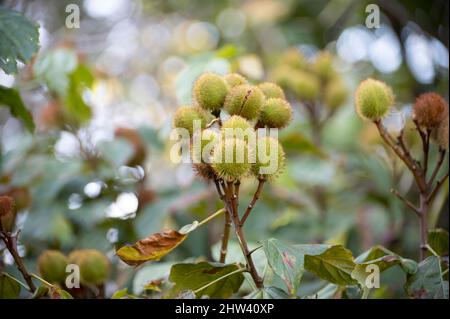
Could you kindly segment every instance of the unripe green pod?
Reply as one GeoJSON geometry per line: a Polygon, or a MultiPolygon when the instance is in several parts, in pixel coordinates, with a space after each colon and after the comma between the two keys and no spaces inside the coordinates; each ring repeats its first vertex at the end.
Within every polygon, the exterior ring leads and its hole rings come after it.
{"type": "Polygon", "coordinates": [[[300,100],[305,101],[312,101],[316,100],[319,94],[320,90],[320,83],[318,79],[314,74],[306,72],[300,71],[294,71],[296,72],[291,72],[290,77],[287,83],[287,87],[291,89],[297,96],[300,100]]]}
{"type": "Polygon", "coordinates": [[[364,119],[375,121],[380,119],[387,114],[394,103],[394,95],[391,88],[383,82],[369,78],[361,82],[355,93],[355,104],[357,113],[364,119]]]}
{"type": "Polygon", "coordinates": [[[287,126],[292,119],[292,108],[289,103],[285,100],[280,98],[271,98],[266,100],[261,110],[258,121],[258,126],[262,127],[277,128],[283,128],[287,126]]]}
{"type": "Polygon", "coordinates": [[[249,85],[240,85],[233,88],[227,96],[225,101],[224,108],[230,115],[239,115],[249,120],[257,118],[259,112],[264,100],[264,95],[258,87],[249,85]]]}
{"type": "Polygon", "coordinates": [[[226,75],[225,74],[224,79],[230,88],[232,88],[236,86],[244,84],[248,84],[248,82],[246,78],[241,75],[237,73],[230,73],[226,75]]]}
{"type": "Polygon", "coordinates": [[[222,126],[222,130],[229,129],[241,129],[245,131],[247,129],[252,127],[248,120],[238,115],[234,115],[230,117],[225,121],[224,121],[222,126]]]}
{"type": "Polygon", "coordinates": [[[433,92],[429,92],[421,95],[417,98],[413,108],[413,118],[421,127],[431,130],[438,127],[441,123],[444,117],[448,117],[448,106],[445,100],[439,95],[433,92]]]}
{"type": "Polygon", "coordinates": [[[323,81],[325,81],[329,80],[335,76],[335,71],[333,67],[333,61],[332,56],[329,52],[323,51],[321,51],[317,56],[312,66],[313,71],[314,71],[319,78],[323,81]]]}
{"type": "Polygon", "coordinates": [[[217,175],[227,181],[236,181],[248,175],[250,171],[251,165],[250,163],[249,148],[247,143],[241,139],[235,138],[222,138],[215,146],[213,153],[211,165],[217,175]]]}
{"type": "Polygon", "coordinates": [[[187,106],[183,106],[178,108],[174,115],[173,120],[173,126],[176,128],[183,128],[188,130],[191,135],[194,133],[194,120],[200,121],[200,128],[202,129],[206,127],[207,121],[207,116],[205,111],[199,108],[187,106]]]}
{"type": "Polygon", "coordinates": [[[199,77],[195,83],[193,88],[193,92],[194,98],[200,107],[206,110],[215,111],[220,110],[223,106],[224,101],[229,89],[227,84],[224,79],[220,76],[216,74],[210,73],[204,73],[199,77]]]}
{"type": "Polygon", "coordinates": [[[266,99],[273,98],[278,98],[285,99],[285,95],[281,87],[274,83],[269,82],[265,82],[258,85],[259,89],[260,88],[264,95],[266,99]]]}
{"type": "Polygon", "coordinates": [[[80,250],[76,250],[71,253],[68,258],[70,263],[77,264],[80,269],[80,280],[82,284],[87,285],[99,285],[105,282],[109,276],[110,268],[109,261],[106,256],[102,253],[96,250],[92,249],[82,249],[80,250]]]}
{"type": "Polygon", "coordinates": [[[341,80],[335,79],[326,84],[324,100],[326,105],[327,106],[331,109],[336,109],[343,105],[347,100],[348,96],[348,91],[344,84],[343,84],[341,80]]]}
{"type": "Polygon", "coordinates": [[[37,264],[38,266],[38,270],[42,278],[51,283],[63,283],[67,277],[66,268],[68,264],[68,260],[66,256],[59,251],[55,250],[45,250],[38,258],[37,264]]]}
{"type": "Polygon", "coordinates": [[[261,178],[268,180],[275,178],[281,173],[285,166],[285,153],[282,146],[279,141],[269,136],[265,136],[261,138],[264,144],[260,145],[261,140],[260,139],[256,145],[256,162],[252,164],[252,172],[256,177],[261,178]],[[270,171],[265,172],[261,171],[262,168],[265,168],[270,171]],[[260,148],[261,146],[265,147],[265,152],[263,148],[260,155],[260,148]]]}
{"type": "Polygon", "coordinates": [[[296,68],[300,69],[305,67],[307,64],[306,58],[304,56],[298,49],[294,48],[289,48],[283,55],[281,59],[281,63],[286,65],[290,67],[291,68],[296,68]]]}

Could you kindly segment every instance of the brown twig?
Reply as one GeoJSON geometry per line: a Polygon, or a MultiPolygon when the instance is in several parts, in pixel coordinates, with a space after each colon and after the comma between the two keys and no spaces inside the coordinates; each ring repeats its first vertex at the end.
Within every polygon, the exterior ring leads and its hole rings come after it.
{"type": "Polygon", "coordinates": [[[432,186],[442,165],[444,161],[446,154],[446,149],[440,148],[439,151],[439,158],[437,163],[428,182],[428,187],[432,186]]]}
{"type": "Polygon", "coordinates": [[[437,181],[435,186],[433,190],[430,193],[427,198],[427,203],[431,203],[438,192],[446,180],[449,176],[449,172],[447,172],[442,178],[437,181]]]}
{"type": "Polygon", "coordinates": [[[263,186],[265,182],[265,179],[261,178],[258,179],[258,184],[257,189],[254,194],[252,199],[246,210],[239,224],[241,228],[242,227],[250,214],[255,205],[255,204],[259,198],[262,191],[263,186]]]}
{"type": "Polygon", "coordinates": [[[400,194],[397,190],[393,189],[391,189],[391,192],[396,196],[407,206],[412,210],[420,217],[421,212],[420,212],[419,208],[418,208],[408,200],[400,194]]]}
{"type": "Polygon", "coordinates": [[[4,242],[6,247],[12,256],[16,265],[18,269],[21,273],[29,288],[30,292],[35,292],[36,288],[32,280],[32,276],[28,272],[17,250],[17,241],[20,231],[13,235],[9,232],[3,230],[0,221],[0,237],[4,242]]]}

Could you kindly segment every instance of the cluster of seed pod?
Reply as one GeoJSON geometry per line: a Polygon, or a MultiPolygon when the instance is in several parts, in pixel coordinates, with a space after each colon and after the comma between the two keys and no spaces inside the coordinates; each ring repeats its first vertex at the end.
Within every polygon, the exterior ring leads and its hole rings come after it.
{"type": "Polygon", "coordinates": [[[178,108],[174,116],[173,124],[175,128],[183,128],[189,131],[191,138],[196,134],[200,133],[201,143],[197,146],[191,141],[191,151],[200,148],[198,153],[207,154],[208,160],[203,155],[198,164],[194,162],[194,169],[201,176],[207,179],[221,179],[225,181],[236,182],[247,176],[252,175],[260,179],[269,179],[278,175],[283,168],[285,160],[283,148],[277,140],[265,134],[261,138],[256,132],[260,129],[280,129],[286,127],[292,119],[292,108],[286,100],[283,90],[277,84],[266,82],[257,85],[251,84],[240,74],[232,73],[222,76],[211,73],[204,73],[196,81],[193,88],[193,106],[183,106],[178,108]],[[274,171],[267,173],[261,173],[261,168],[269,163],[263,162],[258,155],[258,145],[266,145],[265,157],[276,157],[277,167],[274,171]],[[252,132],[257,139],[254,143],[250,143],[247,135],[243,136],[232,133],[238,130],[245,132],[252,132]],[[231,159],[224,161],[225,149],[233,151],[231,159]],[[193,124],[196,119],[200,124],[201,132],[194,132],[193,124]],[[244,155],[241,160],[238,152],[243,150],[244,155]],[[266,143],[258,143],[263,137],[266,143]],[[249,154],[255,154],[253,162],[249,154]]]}
{"type": "Polygon", "coordinates": [[[271,72],[270,78],[281,86],[294,94],[296,98],[303,102],[317,102],[333,112],[345,103],[348,97],[348,91],[340,75],[333,66],[333,57],[328,51],[321,51],[312,59],[308,59],[297,49],[293,48],[286,51],[282,57],[280,62],[271,72]]]}

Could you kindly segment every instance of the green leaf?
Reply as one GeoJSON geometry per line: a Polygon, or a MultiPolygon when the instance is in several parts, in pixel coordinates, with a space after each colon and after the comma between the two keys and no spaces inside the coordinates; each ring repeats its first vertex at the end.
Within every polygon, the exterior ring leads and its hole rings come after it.
{"type": "Polygon", "coordinates": [[[28,131],[33,132],[35,128],[34,122],[30,112],[25,107],[18,91],[14,89],[5,87],[0,85],[0,106],[4,105],[9,107],[11,114],[15,117],[21,120],[24,124],[28,131]]]}
{"type": "Polygon", "coordinates": [[[304,255],[296,249],[291,246],[287,245],[282,242],[272,238],[263,242],[263,247],[267,257],[269,265],[272,269],[285,283],[290,294],[295,295],[299,287],[304,270],[304,255]]]}
{"type": "Polygon", "coordinates": [[[305,269],[321,278],[337,285],[347,285],[356,284],[355,280],[350,276],[355,266],[355,263],[351,252],[341,245],[333,245],[318,244],[314,245],[299,245],[293,246],[305,255],[305,269]]]}
{"type": "Polygon", "coordinates": [[[378,267],[380,275],[384,271],[396,265],[400,265],[406,274],[414,274],[417,270],[417,263],[412,260],[404,258],[381,246],[378,245],[373,247],[355,259],[356,263],[355,267],[351,274],[353,279],[357,280],[366,295],[369,290],[366,283],[368,276],[374,272],[368,265],[375,265],[378,267]]]}
{"type": "Polygon", "coordinates": [[[17,299],[20,293],[21,288],[19,283],[7,275],[3,273],[0,273],[0,299],[17,299]]]}
{"type": "Polygon", "coordinates": [[[428,243],[433,250],[440,256],[448,256],[449,252],[449,234],[446,230],[440,229],[433,229],[435,230],[430,230],[428,234],[428,243]]]}
{"type": "Polygon", "coordinates": [[[273,286],[269,286],[261,289],[258,289],[254,291],[250,294],[245,297],[245,299],[289,299],[290,297],[286,292],[279,288],[273,286]]]}
{"type": "Polygon", "coordinates": [[[37,299],[41,298],[45,296],[49,293],[49,288],[46,286],[39,286],[35,291],[32,296],[31,298],[33,299],[37,299]]]}
{"type": "Polygon", "coordinates": [[[39,36],[38,25],[28,19],[20,13],[4,7],[0,7],[0,68],[4,70],[7,74],[17,73],[17,60],[27,64],[39,48],[39,36]]]}
{"type": "Polygon", "coordinates": [[[57,93],[61,97],[65,97],[69,87],[70,78],[69,80],[69,74],[75,70],[78,64],[78,60],[76,52],[74,50],[67,48],[57,48],[44,54],[40,54],[33,65],[33,71],[36,79],[46,84],[50,91],[57,93]]]}
{"type": "Polygon", "coordinates": [[[420,299],[449,299],[449,283],[443,279],[441,263],[440,258],[436,256],[430,256],[421,262],[418,267],[418,271],[414,274],[409,276],[408,277],[405,287],[407,292],[410,297],[420,299]]]}
{"type": "Polygon", "coordinates": [[[51,286],[49,295],[51,299],[73,299],[72,295],[68,292],[58,287],[52,287],[51,286]]]}
{"type": "Polygon", "coordinates": [[[238,272],[242,269],[240,265],[236,264],[223,265],[223,264],[205,262],[195,263],[196,264],[187,263],[183,263],[172,266],[169,278],[169,280],[175,284],[174,289],[174,293],[176,294],[182,291],[191,290],[195,292],[197,297],[200,297],[206,295],[212,298],[219,298],[223,299],[228,298],[234,293],[238,291],[243,282],[244,278],[242,272],[238,272]]]}
{"type": "Polygon", "coordinates": [[[137,266],[147,261],[158,260],[170,252],[185,240],[186,236],[174,230],[169,229],[159,233],[153,234],[145,238],[140,240],[134,244],[121,247],[121,248],[116,251],[117,256],[123,261],[129,265],[133,266],[137,266]]]}
{"type": "Polygon", "coordinates": [[[69,113],[80,123],[84,123],[90,119],[92,115],[92,111],[90,107],[85,103],[83,98],[83,94],[86,89],[91,88],[93,84],[94,78],[89,68],[84,65],[79,65],[69,76],[69,85],[66,96],[64,106],[69,113]]]}
{"type": "Polygon", "coordinates": [[[111,299],[121,299],[127,297],[128,293],[128,289],[126,288],[119,290],[114,293],[111,297],[111,299]]]}

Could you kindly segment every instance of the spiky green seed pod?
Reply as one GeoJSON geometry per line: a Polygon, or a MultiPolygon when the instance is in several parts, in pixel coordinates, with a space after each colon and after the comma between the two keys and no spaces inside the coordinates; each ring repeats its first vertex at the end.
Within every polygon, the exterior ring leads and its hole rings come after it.
{"type": "Polygon", "coordinates": [[[225,121],[223,123],[221,131],[222,137],[226,138],[229,137],[236,137],[242,139],[247,142],[252,136],[256,136],[253,126],[249,122],[249,121],[242,117],[237,115],[233,115],[225,121]]]}
{"type": "Polygon", "coordinates": [[[287,83],[287,87],[291,89],[297,96],[300,100],[305,101],[312,101],[316,100],[319,94],[320,90],[320,83],[318,78],[313,74],[308,72],[300,71],[291,72],[289,79],[287,83]]]}
{"type": "Polygon", "coordinates": [[[298,69],[304,68],[307,64],[306,58],[304,56],[299,50],[295,48],[291,48],[286,51],[283,55],[281,59],[281,64],[285,64],[291,68],[300,68],[298,69]]]}
{"type": "Polygon", "coordinates": [[[355,93],[355,104],[357,113],[364,119],[375,121],[380,119],[388,113],[390,109],[394,104],[394,95],[391,88],[383,82],[369,78],[361,82],[355,93]]]}
{"type": "Polygon", "coordinates": [[[253,155],[249,154],[249,148],[247,143],[241,139],[235,138],[224,138],[216,144],[213,153],[211,165],[217,175],[227,181],[236,181],[248,175],[251,167],[250,160],[253,155]]]}
{"type": "Polygon", "coordinates": [[[329,52],[323,51],[322,50],[317,56],[312,66],[312,69],[318,76],[322,81],[326,81],[332,79],[335,75],[335,71],[333,67],[333,60],[332,56],[329,52]]]}
{"type": "Polygon", "coordinates": [[[281,87],[274,83],[269,82],[265,82],[258,85],[259,89],[260,88],[264,95],[266,99],[273,98],[278,98],[285,99],[285,95],[281,87]]]}
{"type": "Polygon", "coordinates": [[[206,127],[207,121],[208,116],[207,116],[205,111],[199,108],[195,107],[185,106],[181,106],[183,107],[178,108],[174,115],[173,120],[173,126],[176,128],[183,128],[188,130],[191,135],[194,133],[194,120],[200,121],[200,128],[202,129],[206,127]]]}
{"type": "Polygon", "coordinates": [[[326,105],[331,109],[336,109],[343,105],[347,101],[348,95],[348,91],[344,84],[341,80],[336,79],[331,81],[326,85],[325,92],[324,100],[326,105]]]}
{"type": "Polygon", "coordinates": [[[256,145],[256,162],[252,164],[252,172],[256,177],[261,178],[268,180],[275,178],[281,173],[285,166],[285,153],[282,146],[279,141],[269,136],[264,136],[256,145]],[[264,168],[268,171],[263,171],[264,168]]]}
{"type": "Polygon", "coordinates": [[[248,84],[248,82],[246,78],[241,75],[237,73],[230,73],[226,75],[225,74],[224,79],[231,89],[232,88],[236,86],[244,84],[248,84]]]}
{"type": "Polygon", "coordinates": [[[445,116],[439,126],[437,130],[437,141],[440,148],[447,150],[449,146],[449,117],[445,116]]]}
{"type": "Polygon", "coordinates": [[[285,100],[280,98],[271,98],[266,100],[261,110],[258,121],[258,126],[262,127],[277,128],[283,128],[287,126],[292,119],[292,108],[289,103],[285,100]]]}
{"type": "Polygon", "coordinates": [[[80,269],[80,280],[82,284],[87,285],[99,285],[105,282],[109,276],[110,270],[110,266],[109,261],[106,256],[102,253],[96,250],[92,249],[79,249],[81,250],[76,250],[71,253],[68,258],[70,263],[77,264],[80,269]]]}
{"type": "Polygon", "coordinates": [[[240,85],[233,88],[227,96],[225,101],[224,108],[230,115],[239,115],[249,120],[257,118],[259,112],[264,100],[264,95],[258,87],[249,85],[240,85]]]}
{"type": "Polygon", "coordinates": [[[45,250],[38,258],[37,264],[38,266],[38,270],[42,278],[51,283],[63,283],[67,275],[66,268],[68,264],[68,260],[66,256],[59,251],[55,250],[45,250]]]}
{"type": "Polygon", "coordinates": [[[220,110],[222,107],[229,89],[227,84],[224,79],[220,76],[216,74],[210,73],[204,73],[197,79],[195,83],[193,88],[193,92],[194,98],[198,105],[205,110],[216,111],[220,110]]]}
{"type": "Polygon", "coordinates": [[[445,100],[439,95],[432,92],[421,94],[418,98],[417,98],[413,108],[413,118],[423,128],[431,130],[438,127],[442,121],[444,117],[448,117],[448,106],[445,100]]]}

